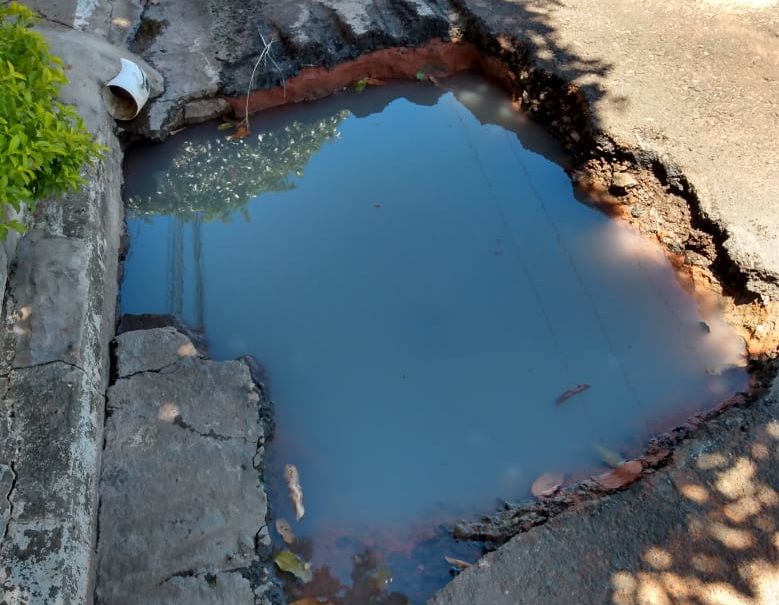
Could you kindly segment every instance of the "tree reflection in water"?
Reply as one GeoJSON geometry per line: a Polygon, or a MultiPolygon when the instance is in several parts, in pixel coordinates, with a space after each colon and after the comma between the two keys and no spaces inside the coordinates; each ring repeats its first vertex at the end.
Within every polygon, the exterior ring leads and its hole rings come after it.
{"type": "Polygon", "coordinates": [[[227,136],[202,140],[191,140],[180,146],[164,172],[156,172],[158,179],[156,191],[143,195],[132,195],[126,200],[129,218],[149,218],[160,215],[170,217],[167,259],[167,312],[181,317],[184,310],[184,283],[185,279],[184,238],[185,224],[191,224],[195,289],[194,296],[194,329],[205,332],[202,224],[214,220],[229,222],[234,212],[241,212],[245,220],[249,220],[247,204],[263,193],[285,191],[294,188],[293,176],[301,179],[307,163],[326,141],[339,138],[338,127],[350,112],[343,110],[317,121],[295,121],[285,126],[242,140],[230,140],[227,136]]]}
{"type": "Polygon", "coordinates": [[[248,221],[247,203],[264,193],[285,191],[294,188],[293,177],[301,178],[308,162],[327,140],[340,138],[338,127],[350,112],[342,110],[333,115],[311,122],[295,121],[285,126],[238,141],[231,140],[226,137],[187,142],[180,147],[157,184],[157,190],[147,195],[131,195],[126,202],[130,218],[148,217],[158,215],[176,216],[187,222],[199,219],[205,222],[217,219],[227,222],[234,211],[240,211],[248,221]]]}

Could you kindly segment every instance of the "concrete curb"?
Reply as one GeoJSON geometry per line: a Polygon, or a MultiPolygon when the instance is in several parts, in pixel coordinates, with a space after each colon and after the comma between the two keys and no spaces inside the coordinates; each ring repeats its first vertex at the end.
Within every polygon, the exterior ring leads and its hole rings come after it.
{"type": "MultiPolygon", "coordinates": [[[[86,169],[87,186],[80,192],[43,202],[28,231],[19,242],[5,292],[0,369],[0,509],[3,532],[0,536],[0,580],[2,603],[91,603],[93,591],[99,468],[103,437],[104,404],[109,372],[109,345],[114,333],[120,239],[123,224],[121,152],[112,121],[102,105],[100,88],[117,70],[120,56],[131,55],[95,36],[66,28],[47,25],[39,29],[48,38],[52,52],[69,65],[69,83],[63,90],[61,100],[74,105],[99,143],[109,149],[103,158],[86,169]]],[[[151,70],[159,86],[160,76],[151,70]]]]}

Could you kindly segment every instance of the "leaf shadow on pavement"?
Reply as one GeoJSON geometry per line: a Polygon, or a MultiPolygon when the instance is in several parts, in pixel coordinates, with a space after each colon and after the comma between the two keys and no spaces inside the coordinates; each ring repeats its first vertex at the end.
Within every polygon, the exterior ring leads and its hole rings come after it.
{"type": "Polygon", "coordinates": [[[779,423],[775,420],[756,428],[753,437],[734,447],[720,447],[700,452],[688,467],[674,471],[671,476],[682,513],[674,516],[681,519],[660,541],[647,541],[637,565],[614,572],[611,577],[611,602],[615,605],[640,605],[682,603],[693,605],[732,604],[749,605],[770,605],[779,599],[779,495],[776,489],[776,469],[779,462],[779,423]]]}

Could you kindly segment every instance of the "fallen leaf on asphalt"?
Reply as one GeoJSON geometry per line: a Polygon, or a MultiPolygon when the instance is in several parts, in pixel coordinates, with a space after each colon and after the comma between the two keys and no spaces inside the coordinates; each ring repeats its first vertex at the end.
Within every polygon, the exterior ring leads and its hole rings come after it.
{"type": "Polygon", "coordinates": [[[446,562],[454,567],[462,570],[466,569],[472,565],[460,559],[447,556],[443,556],[446,562]]]}
{"type": "Polygon", "coordinates": [[[560,405],[569,399],[581,393],[590,388],[590,384],[582,383],[572,388],[567,390],[560,395],[555,401],[556,405],[560,405]]]}
{"type": "Polygon", "coordinates": [[[292,528],[290,524],[285,519],[281,518],[276,520],[275,525],[277,532],[281,537],[286,544],[291,545],[295,543],[296,537],[292,528]]]}
{"type": "Polygon", "coordinates": [[[297,555],[290,551],[286,550],[278,553],[274,558],[274,562],[281,570],[292,574],[305,583],[312,581],[313,576],[310,563],[306,562],[297,555]]]}
{"type": "Polygon", "coordinates": [[[288,486],[290,496],[295,512],[296,520],[300,520],[305,515],[305,509],[303,503],[303,493],[298,470],[296,466],[288,463],[284,468],[284,476],[288,486]]]}
{"type": "Polygon", "coordinates": [[[548,497],[554,494],[560,487],[565,479],[563,473],[549,472],[541,475],[535,480],[531,487],[531,493],[537,497],[548,497]]]}

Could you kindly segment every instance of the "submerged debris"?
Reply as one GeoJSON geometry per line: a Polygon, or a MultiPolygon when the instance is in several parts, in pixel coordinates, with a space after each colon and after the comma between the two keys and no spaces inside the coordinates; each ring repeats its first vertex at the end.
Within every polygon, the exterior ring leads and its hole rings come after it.
{"type": "Polygon", "coordinates": [[[562,473],[554,472],[549,472],[541,475],[535,480],[531,487],[531,493],[537,497],[548,497],[553,495],[561,486],[564,480],[564,476],[562,473]]]}
{"type": "Polygon", "coordinates": [[[296,520],[301,520],[305,513],[305,509],[303,503],[303,493],[298,470],[296,466],[288,463],[284,468],[284,476],[288,486],[291,500],[295,511],[296,520]]]}
{"type": "Polygon", "coordinates": [[[291,545],[295,543],[296,537],[294,532],[289,522],[282,518],[278,518],[275,523],[276,530],[277,532],[286,544],[291,545]]]}
{"type": "Polygon", "coordinates": [[[605,447],[598,443],[594,443],[593,447],[598,454],[601,460],[610,467],[615,468],[622,464],[625,458],[618,453],[605,447]]]}
{"type": "Polygon", "coordinates": [[[560,405],[569,399],[581,393],[590,388],[591,384],[583,383],[577,385],[574,387],[563,392],[555,401],[556,405],[560,405]]]}
{"type": "Polygon", "coordinates": [[[444,556],[445,561],[454,568],[458,570],[464,570],[471,566],[471,564],[460,559],[455,558],[447,556],[444,556]]]}
{"type": "Polygon", "coordinates": [[[311,581],[313,577],[313,573],[311,569],[311,564],[307,562],[291,551],[286,550],[278,553],[274,558],[274,562],[281,570],[292,574],[299,579],[306,583],[311,581]]]}

